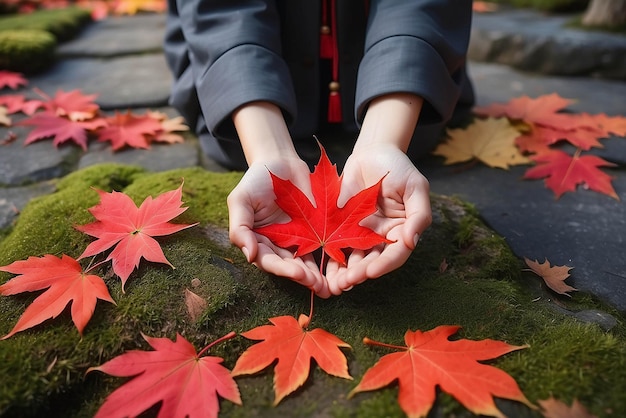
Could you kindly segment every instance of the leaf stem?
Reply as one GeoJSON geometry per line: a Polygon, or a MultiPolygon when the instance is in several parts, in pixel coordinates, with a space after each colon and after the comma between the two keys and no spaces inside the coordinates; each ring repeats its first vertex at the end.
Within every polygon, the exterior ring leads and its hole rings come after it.
{"type": "MultiPolygon", "coordinates": [[[[103,264],[109,260],[105,259],[93,265],[88,265],[84,272],[86,274],[103,264]]],[[[93,262],[93,259],[92,260],[93,262]]]]}
{"type": "Polygon", "coordinates": [[[210,343],[199,352],[198,351],[197,357],[200,357],[213,346],[226,340],[234,338],[237,334],[232,331],[227,334],[210,343]]]}
{"type": "Polygon", "coordinates": [[[363,343],[367,345],[384,347],[387,348],[398,350],[402,350],[404,351],[408,350],[408,347],[404,346],[400,346],[388,344],[369,339],[368,337],[364,337],[363,339],[363,343]]]}

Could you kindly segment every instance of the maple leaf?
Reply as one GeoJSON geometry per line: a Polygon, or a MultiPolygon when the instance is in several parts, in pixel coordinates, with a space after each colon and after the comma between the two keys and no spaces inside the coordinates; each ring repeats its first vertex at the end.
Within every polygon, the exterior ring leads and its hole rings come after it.
{"type": "Polygon", "coordinates": [[[42,92],[38,93],[48,100],[43,101],[44,107],[51,112],[55,113],[59,116],[64,116],[73,121],[80,121],[93,118],[99,112],[99,105],[94,102],[98,94],[88,95],[84,95],[80,90],[76,89],[68,92],[62,90],[58,90],[53,99],[47,96],[42,92]]]}
{"type": "Polygon", "coordinates": [[[619,201],[618,196],[611,184],[612,177],[601,171],[598,167],[612,167],[616,165],[594,155],[580,156],[580,149],[572,156],[560,150],[554,150],[550,152],[531,157],[538,165],[527,170],[524,175],[524,179],[537,179],[546,178],[545,183],[556,195],[557,199],[566,192],[576,190],[577,185],[582,184],[594,191],[605,194],[619,201]]]}
{"type": "Polygon", "coordinates": [[[97,413],[95,417],[108,417],[137,416],[157,403],[162,402],[157,416],[170,418],[217,417],[219,410],[218,396],[240,405],[242,404],[238,387],[226,368],[222,365],[223,359],[218,357],[201,355],[213,345],[226,339],[234,337],[236,333],[230,333],[214,342],[197,353],[193,345],[178,333],[175,342],[167,338],[155,338],[141,335],[155,351],[132,350],[116,357],[100,366],[89,368],[87,372],[96,371],[119,377],[134,377],[109,395],[97,413]]]}
{"type": "Polygon", "coordinates": [[[57,147],[63,143],[71,140],[81,147],[85,152],[87,149],[88,131],[94,131],[106,126],[106,122],[100,118],[84,121],[76,121],[48,112],[43,112],[34,115],[27,119],[20,121],[18,125],[26,125],[35,126],[26,139],[23,145],[28,145],[39,140],[52,137],[54,146],[57,147]]]}
{"type": "Polygon", "coordinates": [[[12,122],[10,118],[8,116],[8,111],[6,107],[2,106],[0,106],[0,125],[7,126],[11,126],[12,122]]]}
{"type": "Polygon", "coordinates": [[[121,278],[123,288],[128,277],[138,265],[142,257],[151,262],[164,263],[173,267],[166,258],[159,244],[153,237],[169,235],[197,224],[176,224],[168,222],[188,209],[182,206],[182,183],[177,189],[166,192],[154,199],[149,195],[138,208],[128,195],[115,191],[108,193],[97,189],[101,199],[99,204],[89,209],[90,213],[96,218],[95,222],[89,224],[75,227],[79,230],[98,239],[89,244],[79,258],[80,259],[98,254],[115,246],[106,260],[112,260],[113,271],[121,278]]]}
{"type": "Polygon", "coordinates": [[[489,166],[505,169],[512,165],[527,164],[530,160],[523,156],[515,145],[516,138],[522,134],[512,126],[506,118],[489,118],[485,120],[476,120],[465,129],[454,129],[448,130],[449,139],[434,150],[433,154],[445,157],[446,165],[477,159],[489,166]]]}
{"type": "Polygon", "coordinates": [[[13,72],[5,70],[0,70],[0,89],[7,87],[14,90],[22,86],[27,86],[28,82],[21,73],[13,72]]]}
{"type": "Polygon", "coordinates": [[[543,279],[547,286],[555,292],[563,295],[570,296],[567,292],[578,290],[566,284],[565,280],[570,276],[569,271],[573,268],[568,266],[550,266],[550,262],[546,259],[542,264],[535,260],[534,261],[524,257],[526,263],[530,269],[532,271],[543,279]]]}
{"type": "Polygon", "coordinates": [[[321,151],[320,159],[310,177],[315,206],[302,191],[295,187],[291,181],[282,179],[270,172],[277,204],[291,219],[288,223],[270,225],[254,229],[256,232],[266,236],[277,245],[284,248],[297,247],[295,255],[300,256],[310,253],[320,248],[334,260],[345,265],[345,255],[341,249],[346,248],[367,250],[379,244],[392,242],[369,228],[359,225],[362,220],[376,211],[376,204],[382,180],[372,186],[361,191],[347,201],[343,207],[336,207],[340,191],[342,178],[338,176],[336,166],[330,162],[323,146],[319,144],[321,151]]]}
{"type": "Polygon", "coordinates": [[[561,97],[554,93],[541,96],[534,99],[527,96],[523,96],[515,98],[504,104],[496,103],[483,107],[478,107],[474,108],[474,113],[482,116],[499,117],[505,116],[510,119],[523,121],[530,124],[538,124],[564,130],[571,130],[585,125],[584,121],[571,114],[558,113],[570,104],[575,102],[561,97]]]}
{"type": "Polygon", "coordinates": [[[180,143],[184,142],[184,138],[180,135],[173,132],[189,131],[189,127],[184,122],[184,118],[182,117],[168,118],[167,114],[157,111],[149,111],[148,115],[161,123],[161,129],[150,139],[155,142],[171,143],[180,143]]]}
{"type": "Polygon", "coordinates": [[[620,116],[616,116],[612,117],[605,114],[598,114],[592,116],[594,120],[606,133],[610,134],[614,134],[618,136],[625,137],[626,135],[626,117],[620,116]]]}
{"type": "Polygon", "coordinates": [[[0,286],[0,294],[7,296],[29,291],[47,290],[36,298],[24,312],[12,330],[1,339],[9,338],[16,333],[32,327],[48,319],[57,317],[64,310],[68,303],[72,302],[71,311],[71,317],[80,334],[90,319],[94,311],[97,299],[104,300],[115,304],[104,282],[99,276],[86,274],[76,260],[66,255],[59,258],[53,255],[48,254],[41,257],[30,257],[26,260],[21,260],[0,268],[0,270],[19,275],[0,286]]]}
{"type": "Polygon", "coordinates": [[[105,118],[108,126],[98,132],[98,140],[102,142],[110,141],[112,145],[112,149],[115,151],[127,146],[134,148],[149,149],[149,143],[147,136],[153,136],[161,130],[161,123],[155,119],[147,115],[138,116],[133,114],[129,110],[125,113],[115,112],[114,116],[105,118]]]}
{"type": "Polygon", "coordinates": [[[310,317],[302,314],[298,320],[291,316],[281,316],[268,319],[273,325],[263,325],[241,334],[245,338],[263,341],[248,348],[239,358],[231,373],[234,376],[258,373],[278,359],[275,367],[274,384],[275,396],[274,405],[278,404],[281,400],[304,384],[309,374],[311,359],[315,359],[320,368],[331,375],[347,379],[352,379],[348,372],[347,360],[339,347],[350,348],[350,346],[332,334],[320,328],[309,331],[305,329],[310,317]]]}
{"type": "Polygon", "coordinates": [[[383,356],[376,364],[366,371],[360,383],[350,392],[349,397],[359,392],[375,390],[387,386],[397,379],[399,386],[398,402],[403,411],[411,417],[424,417],[432,407],[436,394],[435,389],[437,385],[444,391],[450,394],[473,413],[499,417],[504,417],[493,402],[493,397],[505,398],[521,402],[531,407],[534,407],[525,397],[512,377],[498,368],[480,363],[478,361],[490,360],[516,350],[525,348],[528,346],[512,346],[500,341],[490,340],[475,341],[464,339],[453,341],[448,339],[461,328],[457,326],[444,325],[429,331],[407,331],[405,335],[405,347],[388,345],[365,338],[363,343],[393,348],[400,351],[383,356]]]}
{"type": "Polygon", "coordinates": [[[498,5],[494,3],[483,1],[478,1],[474,0],[472,5],[472,9],[474,12],[483,13],[496,11],[498,9],[498,5]]]}
{"type": "Polygon", "coordinates": [[[603,133],[600,129],[584,127],[566,131],[549,127],[536,126],[533,128],[534,134],[542,138],[548,146],[561,141],[566,141],[583,150],[588,150],[594,147],[604,147],[597,139],[603,137],[603,133]]]}
{"type": "Polygon", "coordinates": [[[26,100],[23,95],[2,95],[0,98],[0,105],[5,106],[8,114],[14,114],[12,113],[22,112],[28,115],[34,114],[37,109],[43,105],[43,102],[36,100],[26,100]]]}
{"type": "Polygon", "coordinates": [[[541,407],[543,416],[546,418],[597,418],[596,416],[591,414],[576,398],[570,407],[562,402],[551,397],[545,400],[539,400],[538,402],[541,407]]]}
{"type": "Polygon", "coordinates": [[[162,0],[118,0],[114,2],[113,10],[115,14],[120,14],[133,15],[140,11],[153,12],[164,12],[167,7],[166,2],[162,0]]]}

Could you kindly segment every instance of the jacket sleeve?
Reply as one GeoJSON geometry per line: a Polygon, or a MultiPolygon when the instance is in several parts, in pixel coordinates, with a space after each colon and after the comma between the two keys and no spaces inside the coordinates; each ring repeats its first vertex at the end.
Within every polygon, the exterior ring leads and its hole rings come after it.
{"type": "Polygon", "coordinates": [[[402,92],[414,93],[424,99],[424,104],[420,117],[420,124],[440,123],[450,118],[465,82],[465,60],[471,25],[471,0],[371,0],[364,55],[359,68],[355,102],[357,121],[362,121],[369,102],[376,97],[389,93],[402,92]]]}
{"type": "Polygon", "coordinates": [[[288,68],[281,56],[281,46],[279,16],[273,0],[177,0],[177,6],[181,25],[189,51],[189,58],[201,108],[208,128],[217,137],[234,138],[235,132],[230,116],[235,109],[248,102],[261,100],[272,102],[282,108],[288,121],[296,117],[296,101],[288,68]]]}

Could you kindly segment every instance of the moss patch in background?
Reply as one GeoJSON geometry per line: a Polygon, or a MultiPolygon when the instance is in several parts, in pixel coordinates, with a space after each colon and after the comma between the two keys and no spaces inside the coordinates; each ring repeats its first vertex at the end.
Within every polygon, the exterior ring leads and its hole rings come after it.
{"type": "MultiPolygon", "coordinates": [[[[512,255],[502,239],[485,227],[468,204],[443,196],[432,196],[434,223],[404,267],[384,277],[365,283],[339,297],[317,301],[312,327],[325,328],[353,346],[346,352],[353,381],[329,377],[316,368],[304,387],[273,408],[272,371],[238,379],[244,404],[243,408],[222,401],[223,416],[386,417],[404,416],[396,404],[397,387],[357,395],[349,400],[345,397],[365,372],[388,350],[363,346],[363,337],[400,345],[406,329],[428,330],[443,324],[457,324],[463,327],[458,336],[473,339],[493,338],[513,344],[530,344],[530,348],[505,356],[491,363],[512,374],[532,402],[553,395],[569,404],[575,397],[600,417],[616,417],[625,414],[626,329],[622,317],[586,296],[575,294],[571,301],[549,295],[537,301],[538,278],[522,272],[523,264],[512,255]],[[577,320],[554,309],[550,299],[571,310],[602,308],[619,319],[610,331],[577,320]]],[[[128,281],[124,295],[105,265],[96,272],[106,278],[117,306],[100,302],[81,340],[67,313],[0,343],[0,415],[26,416],[92,417],[108,393],[124,381],[97,373],[84,376],[85,371],[131,348],[149,349],[139,333],[173,339],[178,331],[199,348],[230,331],[241,332],[266,323],[269,317],[308,313],[309,291],[285,279],[268,276],[246,262],[240,252],[228,243],[226,197],[240,177],[241,173],[213,174],[196,168],[152,174],[135,167],[104,165],[77,171],[58,182],[58,191],[33,201],[25,208],[12,232],[0,242],[0,266],[31,255],[68,253],[76,258],[90,239],[71,227],[93,221],[86,209],[98,202],[97,194],[89,188],[124,191],[139,204],[146,197],[177,188],[184,177],[183,201],[189,208],[176,222],[202,222],[199,226],[160,239],[165,254],[176,268],[144,262],[128,281]],[[191,320],[184,305],[184,289],[189,289],[207,300],[207,308],[196,322],[191,320]]],[[[34,295],[0,297],[0,334],[7,334],[34,295]]],[[[225,366],[232,368],[237,358],[252,342],[240,337],[214,347],[209,354],[225,357],[225,366]]],[[[439,395],[433,416],[471,416],[449,396],[439,395]]],[[[540,416],[535,412],[511,402],[497,402],[512,416],[540,416]]],[[[0,274],[0,284],[11,278],[9,274],[0,274]]]]}
{"type": "Polygon", "coordinates": [[[0,16],[0,69],[4,69],[32,74],[47,68],[54,60],[55,46],[59,43],[73,38],[87,22],[91,20],[89,11],[81,8],[69,7],[71,8],[42,10],[27,14],[20,14],[0,16]]]}

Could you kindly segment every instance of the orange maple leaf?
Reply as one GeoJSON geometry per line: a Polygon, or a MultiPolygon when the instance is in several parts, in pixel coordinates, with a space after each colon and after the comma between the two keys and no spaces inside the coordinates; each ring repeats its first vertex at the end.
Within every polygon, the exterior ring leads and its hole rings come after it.
{"type": "Polygon", "coordinates": [[[1,339],[9,338],[16,333],[32,327],[48,319],[57,317],[64,310],[68,303],[72,302],[71,313],[72,319],[80,334],[90,319],[94,311],[97,299],[104,300],[115,304],[103,280],[98,276],[85,273],[78,262],[65,254],[61,258],[48,254],[40,258],[36,257],[30,257],[26,260],[17,261],[5,266],[0,267],[0,270],[19,275],[0,286],[0,293],[5,296],[47,289],[32,302],[24,312],[12,330],[1,339]]]}
{"type": "Polygon", "coordinates": [[[571,406],[571,407],[562,402],[551,397],[545,400],[539,400],[538,402],[541,408],[541,412],[545,418],[598,418],[592,414],[575,398],[571,406]]]}
{"type": "Polygon", "coordinates": [[[504,104],[496,103],[482,107],[476,107],[473,111],[477,114],[483,116],[500,117],[505,116],[513,120],[519,120],[529,124],[535,124],[552,127],[563,130],[571,130],[583,126],[587,126],[584,121],[574,115],[559,112],[575,101],[567,99],[561,97],[557,94],[544,95],[533,99],[527,96],[523,96],[515,98],[504,104]]]}
{"type": "Polygon", "coordinates": [[[180,117],[169,118],[167,114],[157,111],[148,111],[149,116],[157,120],[161,124],[161,128],[151,139],[152,141],[172,144],[173,143],[180,143],[184,142],[184,138],[180,135],[175,133],[176,132],[188,131],[189,127],[184,122],[184,118],[179,116],[180,117]]]}
{"type": "Polygon", "coordinates": [[[612,177],[602,171],[597,167],[612,167],[616,165],[592,154],[581,156],[579,149],[573,156],[557,149],[547,153],[531,157],[538,165],[527,170],[524,175],[524,179],[537,179],[546,178],[545,183],[556,195],[557,199],[566,192],[575,191],[578,185],[582,184],[594,191],[605,194],[615,199],[620,200],[611,183],[612,177]]]}
{"type": "Polygon", "coordinates": [[[347,379],[352,379],[348,372],[347,359],[338,347],[351,348],[348,344],[323,329],[305,330],[310,318],[302,314],[298,320],[290,316],[281,316],[268,319],[273,325],[261,326],[240,334],[246,338],[254,340],[264,340],[247,349],[239,358],[231,373],[235,376],[258,373],[278,359],[275,367],[274,384],[275,396],[274,405],[278,404],[281,400],[301,386],[306,380],[309,374],[311,358],[315,360],[322,370],[331,375],[347,379]]]}
{"type": "Polygon", "coordinates": [[[163,263],[172,266],[165,256],[159,244],[153,237],[168,235],[190,227],[197,224],[176,224],[168,222],[188,209],[182,206],[182,184],[176,189],[163,193],[154,199],[149,195],[138,208],[127,194],[114,191],[110,193],[98,190],[101,200],[99,204],[89,209],[90,213],[96,218],[95,222],[75,228],[98,239],[89,244],[81,255],[79,259],[95,255],[114,247],[106,260],[112,260],[113,271],[121,278],[123,288],[132,271],[138,266],[142,257],[149,261],[163,263]]]}
{"type": "Polygon", "coordinates": [[[352,197],[340,208],[336,205],[340,192],[342,178],[338,175],[336,166],[331,163],[322,145],[320,143],[321,155],[319,161],[310,177],[313,196],[315,200],[315,205],[291,181],[282,179],[270,172],[277,204],[291,219],[288,223],[276,224],[255,228],[255,232],[264,235],[281,248],[297,247],[296,256],[303,256],[320,248],[334,260],[345,265],[345,255],[342,249],[347,248],[367,250],[381,243],[390,243],[391,241],[367,227],[358,224],[362,220],[376,211],[376,205],[382,180],[352,197]]]}
{"type": "Polygon", "coordinates": [[[142,335],[154,351],[133,350],[120,355],[98,367],[92,367],[86,372],[97,371],[119,377],[134,377],[109,395],[95,417],[117,417],[128,416],[135,417],[161,401],[158,417],[171,418],[217,417],[219,410],[218,395],[238,405],[242,403],[237,385],[225,367],[221,365],[223,358],[201,355],[212,346],[226,339],[234,337],[236,333],[229,333],[206,347],[198,353],[190,342],[178,334],[175,342],[165,338],[154,338],[142,335]]]}
{"type": "Polygon", "coordinates": [[[530,270],[541,277],[549,288],[555,292],[563,295],[570,296],[567,292],[576,291],[577,289],[566,284],[565,280],[570,276],[569,271],[573,268],[568,266],[551,266],[550,263],[546,258],[542,264],[535,260],[534,261],[524,257],[524,259],[530,270]]]}
{"type": "Polygon", "coordinates": [[[23,76],[23,74],[15,72],[4,70],[0,70],[0,89],[7,87],[11,89],[16,89],[21,86],[25,86],[29,83],[23,76]]]}
{"type": "Polygon", "coordinates": [[[493,402],[493,396],[522,402],[532,408],[534,407],[521,391],[513,378],[502,370],[477,362],[495,358],[528,346],[513,346],[499,341],[491,340],[473,341],[465,339],[452,341],[448,339],[461,328],[457,326],[442,325],[430,331],[407,331],[404,338],[406,346],[395,346],[373,341],[366,337],[364,343],[392,348],[400,351],[383,356],[376,364],[366,371],[360,383],[350,392],[349,397],[359,392],[375,390],[387,386],[397,379],[399,386],[398,402],[403,411],[411,417],[425,417],[435,401],[437,386],[454,397],[473,413],[498,417],[504,417],[493,402]]]}
{"type": "Polygon", "coordinates": [[[115,112],[114,116],[105,118],[108,126],[98,131],[98,141],[103,142],[110,141],[114,152],[126,146],[134,148],[148,149],[150,146],[148,137],[153,136],[161,130],[161,123],[148,115],[133,115],[130,110],[125,113],[115,112]]]}
{"type": "Polygon", "coordinates": [[[622,116],[608,116],[605,114],[598,114],[592,116],[595,122],[605,131],[609,134],[613,134],[618,136],[625,137],[626,135],[626,117],[622,116]]]}
{"type": "Polygon", "coordinates": [[[498,5],[494,3],[485,1],[475,1],[477,0],[473,1],[472,10],[475,12],[481,13],[490,12],[496,11],[498,9],[498,5]]]}

